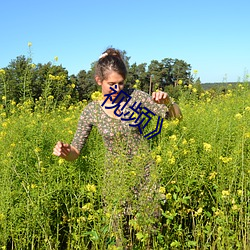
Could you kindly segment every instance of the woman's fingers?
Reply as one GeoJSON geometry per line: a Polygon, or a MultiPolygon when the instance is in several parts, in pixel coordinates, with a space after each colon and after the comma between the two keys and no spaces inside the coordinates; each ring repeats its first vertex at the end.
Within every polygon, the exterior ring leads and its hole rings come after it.
{"type": "Polygon", "coordinates": [[[64,157],[65,157],[69,154],[70,150],[70,145],[68,144],[63,143],[59,141],[55,146],[53,150],[53,154],[57,156],[64,157]]]}
{"type": "Polygon", "coordinates": [[[152,99],[157,103],[162,104],[168,102],[169,98],[168,94],[165,92],[160,91],[156,92],[153,92],[152,95],[152,99]]]}

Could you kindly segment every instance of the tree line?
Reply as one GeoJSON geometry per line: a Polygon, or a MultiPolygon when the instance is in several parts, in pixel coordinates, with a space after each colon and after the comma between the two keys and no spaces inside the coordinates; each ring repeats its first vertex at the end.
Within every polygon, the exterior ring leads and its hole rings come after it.
{"type": "MultiPolygon", "coordinates": [[[[36,100],[50,96],[59,102],[65,99],[65,97],[69,97],[73,103],[84,100],[90,100],[92,92],[99,90],[99,86],[94,82],[94,70],[95,62],[91,63],[91,68],[87,71],[83,69],[76,75],[69,75],[67,69],[61,65],[57,65],[53,62],[33,64],[31,57],[26,57],[22,55],[11,61],[8,66],[0,70],[0,94],[5,102],[12,100],[18,103],[28,99],[36,100]]],[[[191,65],[182,60],[176,59],[166,58],[160,61],[154,60],[148,65],[145,63],[138,64],[134,63],[130,65],[129,61],[130,57],[127,56],[125,50],[123,53],[128,70],[128,77],[126,83],[126,87],[135,87],[149,93],[157,89],[165,91],[168,86],[174,87],[181,83],[184,86],[196,82],[200,82],[199,78],[196,80],[191,71],[191,65]]]]}

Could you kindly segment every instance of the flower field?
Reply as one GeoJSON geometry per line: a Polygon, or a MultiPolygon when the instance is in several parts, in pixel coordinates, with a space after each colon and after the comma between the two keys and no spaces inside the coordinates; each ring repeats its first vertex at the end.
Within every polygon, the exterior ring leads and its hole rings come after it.
{"type": "MultiPolygon", "coordinates": [[[[45,108],[38,100],[35,104],[28,100],[21,104],[10,102],[7,113],[2,104],[0,108],[0,149],[1,153],[0,184],[0,249],[121,249],[116,244],[117,235],[122,230],[122,226],[112,227],[114,218],[120,213],[118,205],[109,210],[103,207],[101,194],[104,187],[108,190],[111,201],[115,204],[126,193],[127,187],[138,174],[145,158],[149,157],[142,154],[138,156],[133,165],[128,168],[122,155],[111,167],[120,174],[110,179],[108,185],[103,182],[104,150],[102,139],[94,128],[79,159],[74,162],[67,162],[52,155],[53,147],[57,141],[71,142],[76,128],[79,116],[87,102],[81,102],[76,105],[61,104],[57,108],[53,102],[53,98],[48,97],[45,108]]],[[[157,226],[145,216],[139,214],[130,220],[129,236],[123,239],[131,249],[249,249],[250,241],[250,88],[248,83],[231,86],[224,92],[216,94],[210,91],[197,92],[191,91],[180,96],[178,103],[183,113],[183,120],[164,121],[162,132],[150,141],[151,157],[157,162],[152,177],[159,180],[159,192],[163,198],[161,202],[161,214],[157,226]]],[[[151,122],[151,131],[155,126],[154,121],[151,122]]]]}

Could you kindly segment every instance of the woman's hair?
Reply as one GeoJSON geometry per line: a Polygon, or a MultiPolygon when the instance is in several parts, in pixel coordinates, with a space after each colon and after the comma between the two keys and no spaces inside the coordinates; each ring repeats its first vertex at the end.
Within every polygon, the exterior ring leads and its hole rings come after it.
{"type": "Polygon", "coordinates": [[[124,79],[126,79],[127,73],[127,69],[121,52],[120,51],[113,48],[108,48],[107,50],[103,52],[96,64],[95,67],[95,76],[98,76],[100,79],[102,81],[107,78],[108,74],[110,71],[114,71],[121,75],[124,79]]]}

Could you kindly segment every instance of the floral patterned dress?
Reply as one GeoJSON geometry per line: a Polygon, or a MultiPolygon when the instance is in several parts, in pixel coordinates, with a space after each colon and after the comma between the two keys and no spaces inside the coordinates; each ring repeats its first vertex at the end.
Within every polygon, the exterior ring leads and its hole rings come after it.
{"type": "MultiPolygon", "coordinates": [[[[131,105],[140,103],[156,115],[165,118],[169,118],[167,105],[155,103],[149,95],[141,90],[129,89],[125,91],[131,98],[127,105],[122,111],[120,119],[110,117],[104,110],[100,102],[94,101],[88,104],[84,109],[80,117],[77,130],[71,144],[80,151],[84,145],[90,133],[93,126],[96,126],[104,141],[104,144],[107,149],[105,172],[103,175],[103,183],[101,184],[105,206],[111,205],[110,211],[115,211],[114,206],[114,200],[118,200],[122,208],[125,215],[130,215],[143,210],[144,218],[154,217],[153,213],[158,209],[157,200],[159,201],[159,197],[157,197],[156,192],[158,187],[156,179],[151,177],[154,164],[149,152],[149,147],[147,141],[141,133],[138,126],[130,126],[131,121],[123,120],[132,113],[131,105]],[[138,153],[141,147],[140,153],[143,152],[143,157],[138,153]],[[133,161],[134,158],[138,158],[137,161],[133,161]],[[119,158],[118,162],[114,160],[119,158]]],[[[117,220],[113,226],[117,229],[117,220]]],[[[117,215],[113,218],[120,218],[120,215],[117,215]]]]}
{"type": "Polygon", "coordinates": [[[139,90],[129,89],[125,91],[131,98],[127,105],[122,111],[120,119],[110,117],[103,109],[100,102],[94,101],[88,104],[84,109],[80,117],[77,130],[73,139],[72,144],[74,147],[80,151],[84,145],[91,131],[92,126],[96,126],[104,141],[105,146],[109,152],[114,154],[116,151],[116,147],[115,142],[122,142],[123,146],[126,150],[128,155],[135,155],[138,148],[142,142],[145,139],[140,132],[138,126],[133,127],[129,125],[134,123],[126,120],[133,112],[129,107],[136,102],[137,104],[142,103],[141,107],[145,107],[151,111],[156,115],[164,118],[168,118],[168,109],[166,105],[162,104],[158,104],[154,102],[150,96],[146,93],[139,90]],[[127,115],[125,114],[130,113],[127,115]]]}

